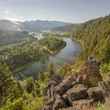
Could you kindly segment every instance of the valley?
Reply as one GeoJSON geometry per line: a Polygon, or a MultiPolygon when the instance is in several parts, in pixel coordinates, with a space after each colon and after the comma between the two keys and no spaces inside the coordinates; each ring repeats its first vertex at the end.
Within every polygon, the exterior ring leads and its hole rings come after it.
{"type": "MultiPolygon", "coordinates": [[[[3,62],[5,61],[13,71],[16,74],[20,72],[21,74],[22,70],[22,69],[26,71],[26,66],[28,69],[28,73],[26,73],[24,74],[30,74],[30,75],[31,77],[33,73],[32,71],[34,71],[35,76],[37,77],[38,72],[40,72],[39,69],[42,68],[42,65],[46,67],[49,63],[49,61],[48,61],[50,56],[54,56],[55,54],[59,53],[59,51],[63,48],[65,48],[66,44],[66,42],[59,38],[55,37],[48,37],[37,40],[39,39],[33,37],[31,38],[30,38],[18,43],[10,44],[6,46],[6,45],[1,47],[0,53],[1,57],[1,61],[3,62]],[[35,69],[31,71],[30,73],[29,72],[30,69],[32,69],[31,65],[30,68],[28,65],[35,63],[35,62],[39,64],[40,62],[40,65],[35,69]]],[[[37,65],[35,66],[37,67],[37,65]]]]}
{"type": "MultiPolygon", "coordinates": [[[[6,26],[6,28],[0,31],[0,89],[0,110],[39,110],[45,108],[42,110],[78,110],[101,110],[108,110],[110,109],[105,109],[105,105],[109,106],[106,100],[109,100],[110,90],[110,77],[109,79],[110,71],[110,15],[102,17],[88,21],[84,23],[76,24],[70,24],[59,22],[40,21],[35,21],[25,22],[25,32],[23,27],[18,30],[11,28],[6,29],[8,25],[13,25],[8,22],[2,21],[6,26]],[[43,28],[40,24],[45,25],[43,28]],[[38,26],[39,22],[41,27],[38,26]],[[37,31],[37,26],[39,29],[37,31]]],[[[13,26],[15,27],[16,22],[13,26]]]]}

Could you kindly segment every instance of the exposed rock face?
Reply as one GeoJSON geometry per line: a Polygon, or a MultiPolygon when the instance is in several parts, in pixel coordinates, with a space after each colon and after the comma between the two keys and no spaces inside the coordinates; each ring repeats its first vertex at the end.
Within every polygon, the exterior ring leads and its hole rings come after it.
{"type": "Polygon", "coordinates": [[[87,61],[78,74],[72,75],[69,76],[63,79],[61,77],[57,76],[58,77],[54,76],[53,77],[49,82],[47,89],[47,93],[45,97],[45,104],[43,110],[96,110],[92,107],[98,102],[104,103],[105,99],[104,94],[104,92],[101,85],[100,87],[98,83],[102,81],[102,78],[100,74],[99,69],[100,63],[95,60],[92,59],[91,61],[89,58],[89,61],[87,61]]]}
{"type": "Polygon", "coordinates": [[[74,101],[87,98],[88,96],[87,89],[88,88],[84,87],[85,86],[81,84],[77,84],[74,86],[65,93],[64,96],[65,98],[65,96],[70,98],[72,102],[73,101],[74,101]]]}
{"type": "Polygon", "coordinates": [[[104,103],[105,99],[104,101],[104,97],[103,90],[99,87],[91,87],[93,88],[89,88],[87,92],[88,92],[88,95],[90,99],[93,98],[93,101],[96,102],[100,102],[104,103]]]}
{"type": "Polygon", "coordinates": [[[108,97],[106,98],[110,97],[110,79],[105,80],[107,81],[103,81],[99,83],[99,85],[102,89],[105,97],[108,97]]]}
{"type": "Polygon", "coordinates": [[[85,77],[83,79],[83,83],[86,85],[91,87],[92,86],[97,86],[99,81],[102,81],[103,80],[99,70],[100,70],[100,62],[99,62],[92,58],[91,58],[87,61],[86,62],[81,69],[79,74],[83,77],[85,77]]]}

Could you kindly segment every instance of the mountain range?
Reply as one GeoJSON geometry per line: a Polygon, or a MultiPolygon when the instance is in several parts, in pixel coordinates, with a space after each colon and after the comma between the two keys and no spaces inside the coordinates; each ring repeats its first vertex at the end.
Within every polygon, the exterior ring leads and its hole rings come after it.
{"type": "Polygon", "coordinates": [[[5,31],[22,31],[35,32],[39,32],[47,30],[50,30],[58,27],[62,27],[69,24],[69,23],[62,22],[58,21],[46,21],[38,20],[26,21],[22,22],[16,21],[17,22],[13,21],[5,20],[0,20],[0,30],[5,31]]]}

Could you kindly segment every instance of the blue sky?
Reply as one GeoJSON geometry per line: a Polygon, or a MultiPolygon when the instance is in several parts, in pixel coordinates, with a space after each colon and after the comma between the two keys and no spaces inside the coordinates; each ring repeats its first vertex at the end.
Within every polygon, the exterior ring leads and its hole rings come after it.
{"type": "Polygon", "coordinates": [[[25,20],[39,19],[44,20],[56,20],[68,22],[72,22],[74,23],[87,21],[87,20],[101,16],[104,16],[110,14],[110,0],[0,0],[0,19],[20,20],[25,20]]]}

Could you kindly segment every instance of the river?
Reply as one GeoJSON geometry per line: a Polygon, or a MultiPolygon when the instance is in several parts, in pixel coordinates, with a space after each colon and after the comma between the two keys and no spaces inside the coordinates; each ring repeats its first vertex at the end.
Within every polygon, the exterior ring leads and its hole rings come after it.
{"type": "Polygon", "coordinates": [[[80,52],[81,48],[80,50],[80,45],[74,41],[70,38],[64,38],[62,39],[66,42],[66,46],[56,54],[54,55],[50,55],[48,60],[44,63],[39,62],[35,62],[31,64],[30,64],[27,66],[26,67],[22,72],[22,74],[26,75],[27,76],[32,76],[36,77],[36,73],[37,74],[40,72],[45,71],[45,68],[46,70],[48,64],[51,63],[55,65],[55,67],[58,67],[63,65],[67,63],[73,63],[73,62],[76,57],[80,52]]]}

